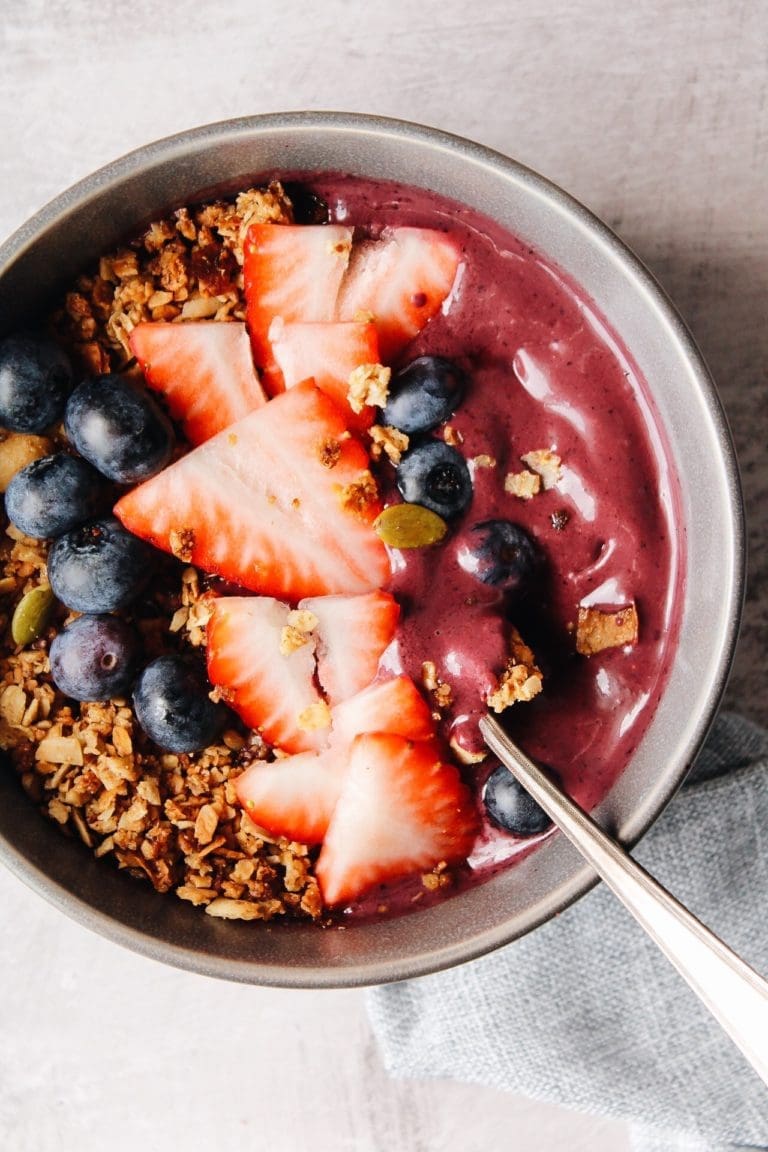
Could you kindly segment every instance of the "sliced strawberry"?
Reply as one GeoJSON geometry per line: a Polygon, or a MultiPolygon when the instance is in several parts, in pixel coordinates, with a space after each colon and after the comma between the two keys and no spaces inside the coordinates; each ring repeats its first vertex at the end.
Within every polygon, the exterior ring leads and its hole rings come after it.
{"type": "Polygon", "coordinates": [[[334,811],[348,767],[353,742],[358,735],[372,730],[404,734],[415,740],[428,740],[434,736],[435,726],[428,707],[411,680],[406,677],[399,677],[374,685],[333,710],[333,722],[329,747],[318,754],[301,754],[267,764],[254,763],[238,778],[236,786],[239,800],[253,820],[272,834],[310,844],[322,842],[334,811]]]}
{"type": "Polygon", "coordinates": [[[272,835],[311,845],[321,843],[334,811],[348,763],[348,757],[335,749],[322,751],[318,754],[308,752],[267,763],[253,763],[237,778],[235,786],[238,800],[253,821],[272,835]]]}
{"type": "Polygon", "coordinates": [[[399,615],[399,606],[391,594],[379,590],[356,597],[340,596],[315,597],[302,600],[298,607],[311,611],[318,618],[317,637],[318,678],[330,704],[334,705],[361,691],[369,685],[376,675],[381,656],[393,639],[399,615]]]}
{"type": "Polygon", "coordinates": [[[332,746],[349,748],[357,735],[373,732],[382,732],[402,736],[414,741],[430,740],[435,734],[435,723],[428,705],[411,679],[406,676],[400,676],[378,682],[333,708],[332,746]]]}
{"type": "Polygon", "coordinates": [[[138,324],[130,334],[129,342],[150,387],[164,395],[171,415],[181,423],[186,437],[194,445],[198,445],[267,402],[254,368],[250,344],[244,323],[197,321],[184,323],[146,322],[138,324]]]}
{"type": "Polygon", "coordinates": [[[290,607],[274,598],[258,597],[223,597],[213,602],[213,613],[207,627],[207,654],[208,676],[212,683],[224,690],[225,699],[249,726],[260,731],[268,742],[289,752],[301,752],[322,747],[328,740],[331,716],[314,683],[314,638],[309,633],[305,643],[286,654],[281,649],[283,631],[289,623],[290,607]]]}
{"type": "Polygon", "coordinates": [[[388,883],[414,872],[430,869],[442,861],[453,862],[468,857],[478,825],[472,799],[455,766],[443,762],[437,741],[414,742],[395,735],[378,733],[358,736],[353,745],[349,766],[315,871],[326,903],[332,905],[353,901],[378,884],[388,883]]]}
{"type": "Polygon", "coordinates": [[[347,414],[350,428],[362,431],[370,427],[374,420],[374,409],[366,405],[361,413],[354,413],[348,403],[349,376],[355,368],[363,364],[375,364],[379,362],[378,338],[374,324],[354,322],[332,323],[288,323],[277,317],[270,326],[268,337],[274,358],[281,372],[285,388],[289,388],[311,376],[318,387],[332,397],[347,414]]]}
{"type": "Polygon", "coordinates": [[[308,382],[293,388],[226,429],[120,499],[113,511],[129,531],[205,570],[251,590],[295,601],[304,596],[365,593],[386,583],[391,573],[386,551],[371,525],[381,506],[365,485],[370,479],[367,453],[348,433],[341,412],[325,394],[308,382]]]}
{"type": "Polygon", "coordinates": [[[460,252],[454,240],[439,231],[406,227],[385,230],[380,240],[365,242],[355,247],[348,272],[342,284],[336,311],[338,320],[351,320],[363,313],[371,313],[378,333],[380,353],[383,361],[388,364],[438,311],[451,289],[459,266],[460,252]]]}
{"type": "Polygon", "coordinates": [[[287,322],[328,322],[334,320],[338,291],[348,264],[352,240],[352,229],[337,225],[297,226],[253,224],[248,230],[244,246],[244,282],[248,323],[257,364],[264,370],[267,385],[272,394],[284,388],[280,371],[272,355],[268,334],[273,319],[278,316],[287,322]]]}

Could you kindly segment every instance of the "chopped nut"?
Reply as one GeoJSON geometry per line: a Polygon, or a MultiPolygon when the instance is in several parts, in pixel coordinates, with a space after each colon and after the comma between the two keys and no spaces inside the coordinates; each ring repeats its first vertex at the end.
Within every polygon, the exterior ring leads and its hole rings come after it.
{"type": "Polygon", "coordinates": [[[297,720],[298,727],[303,731],[313,731],[329,727],[331,723],[331,712],[328,704],[324,701],[318,701],[318,702],[306,708],[298,715],[297,720]]]}
{"type": "Polygon", "coordinates": [[[521,460],[535,473],[540,476],[544,490],[549,490],[556,486],[562,477],[561,458],[549,449],[538,449],[521,456],[521,460]]]}
{"type": "Polygon", "coordinates": [[[44,761],[50,764],[66,764],[80,766],[84,765],[83,751],[82,746],[75,736],[50,735],[42,740],[36,748],[35,757],[36,761],[44,761]]]}
{"type": "Polygon", "coordinates": [[[537,474],[527,470],[516,473],[511,473],[506,476],[504,482],[504,491],[522,499],[529,500],[541,490],[541,477],[537,474]]]}
{"type": "Polygon", "coordinates": [[[447,709],[452,704],[452,689],[450,685],[440,680],[433,694],[438,708],[442,710],[447,709]]]}
{"type": "Polygon", "coordinates": [[[343,487],[340,492],[340,502],[342,507],[360,516],[366,516],[371,506],[378,498],[378,491],[376,482],[371,473],[366,470],[357,480],[343,487]]]}
{"type": "Polygon", "coordinates": [[[218,894],[215,888],[199,888],[193,885],[181,885],[175,889],[176,895],[182,899],[190,902],[195,905],[206,905],[211,901],[216,899],[218,894]]]}
{"type": "Polygon", "coordinates": [[[542,673],[536,664],[533,652],[525,643],[517,630],[512,627],[510,637],[510,659],[495,688],[487,697],[487,703],[496,713],[500,713],[516,702],[528,702],[541,692],[543,684],[542,673]]]}
{"type": "Polygon", "coordinates": [[[464,440],[463,434],[451,424],[445,424],[443,430],[443,438],[446,444],[453,447],[459,447],[463,444],[464,440]]]}
{"type": "Polygon", "coordinates": [[[36,435],[16,433],[8,433],[0,442],[0,493],[4,493],[10,481],[16,473],[34,461],[48,455],[52,450],[52,445],[49,439],[36,435]]]}
{"type": "Polygon", "coordinates": [[[305,645],[311,638],[312,633],[319,623],[318,618],[309,610],[292,610],[288,616],[288,623],[282,628],[280,644],[280,652],[284,657],[305,645]]]}
{"type": "Polygon", "coordinates": [[[48,812],[52,819],[61,825],[67,825],[71,809],[69,808],[57,798],[52,798],[48,805],[48,812]]]}
{"type": "Polygon", "coordinates": [[[384,454],[395,467],[400,463],[402,453],[406,451],[409,445],[409,437],[404,433],[394,427],[374,424],[369,431],[371,439],[371,455],[374,460],[379,460],[384,454]]]}
{"type": "Polygon", "coordinates": [[[336,466],[340,457],[342,448],[339,440],[332,437],[328,437],[322,441],[318,447],[317,452],[318,457],[322,465],[330,469],[336,466]]]}
{"type": "Polygon", "coordinates": [[[438,710],[443,710],[449,707],[452,701],[452,688],[438,676],[436,664],[432,661],[424,661],[422,665],[422,683],[425,688],[433,697],[438,710]]]}
{"type": "Polygon", "coordinates": [[[488,454],[480,454],[480,455],[473,457],[471,461],[474,464],[475,468],[486,468],[490,469],[496,467],[496,459],[488,454]]]}
{"type": "Polygon", "coordinates": [[[639,621],[635,602],[633,601],[624,607],[607,612],[593,607],[579,608],[576,632],[576,651],[583,655],[590,656],[607,649],[627,646],[637,644],[639,632],[639,621]]]}
{"type": "Polygon", "coordinates": [[[216,297],[204,297],[200,296],[188,300],[183,303],[181,310],[181,316],[183,320],[196,320],[207,319],[215,316],[219,309],[220,303],[216,297]]]}
{"type": "Polygon", "coordinates": [[[229,899],[219,896],[206,906],[206,914],[219,918],[247,920],[265,920],[284,911],[278,900],[256,902],[229,899]]]}
{"type": "Polygon", "coordinates": [[[374,407],[384,408],[387,404],[389,383],[391,378],[391,369],[380,364],[362,364],[353,370],[349,377],[348,388],[348,401],[352,411],[359,414],[366,405],[374,407]]]}
{"type": "MultiPolygon", "coordinates": [[[[115,750],[119,757],[130,757],[133,751],[133,747],[130,734],[126,728],[122,727],[114,727],[112,734],[112,740],[115,750]]],[[[159,803],[159,800],[154,802],[159,803]]]]}
{"type": "Polygon", "coordinates": [[[147,307],[151,309],[155,309],[168,304],[173,300],[173,294],[166,290],[161,290],[154,292],[147,302],[147,307]]]}
{"type": "Polygon", "coordinates": [[[194,529],[190,528],[183,528],[181,529],[172,529],[169,534],[169,545],[172,555],[183,562],[188,563],[192,560],[195,541],[194,529]]]}
{"type": "Polygon", "coordinates": [[[19,684],[11,684],[5,688],[0,696],[0,715],[10,726],[17,726],[21,724],[27,707],[27,696],[19,684]]]}
{"type": "Polygon", "coordinates": [[[187,622],[189,614],[189,607],[182,607],[177,609],[172,618],[169,627],[169,632],[174,633],[181,631],[185,626],[187,622]]]}
{"type": "Polygon", "coordinates": [[[195,822],[194,831],[195,837],[199,844],[204,845],[210,844],[212,840],[219,822],[219,815],[215,808],[210,804],[205,804],[199,811],[195,822]]]}

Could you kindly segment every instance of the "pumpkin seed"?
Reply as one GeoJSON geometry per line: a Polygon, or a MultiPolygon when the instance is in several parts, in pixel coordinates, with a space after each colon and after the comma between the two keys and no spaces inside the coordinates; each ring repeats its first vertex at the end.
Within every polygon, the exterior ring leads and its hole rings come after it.
{"type": "Polygon", "coordinates": [[[21,646],[27,646],[41,635],[47,624],[55,601],[54,594],[48,586],[39,586],[26,593],[18,603],[12,617],[11,626],[11,632],[14,643],[21,646]]]}
{"type": "Polygon", "coordinates": [[[445,520],[433,511],[415,503],[403,503],[386,507],[374,522],[374,529],[385,544],[398,549],[406,549],[427,547],[439,543],[444,537],[448,528],[445,520]]]}

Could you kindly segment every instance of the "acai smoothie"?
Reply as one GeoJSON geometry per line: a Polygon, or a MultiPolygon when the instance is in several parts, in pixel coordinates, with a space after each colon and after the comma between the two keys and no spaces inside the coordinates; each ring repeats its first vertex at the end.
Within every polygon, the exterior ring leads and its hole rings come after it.
{"type": "Polygon", "coordinates": [[[309,918],[326,925],[400,913],[445,898],[526,854],[553,830],[543,814],[483,748],[476,721],[490,708],[526,751],[549,768],[581,806],[593,808],[627,765],[659,702],[675,652],[685,560],[676,526],[677,488],[662,430],[630,353],[581,290],[548,259],[478,212],[422,189],[338,174],[275,174],[234,197],[176,208],[82,274],[38,337],[11,337],[0,346],[0,472],[8,472],[2,582],[6,628],[0,687],[0,736],[31,798],[67,832],[134,875],[223,919],[309,918]],[[29,417],[54,365],[62,402],[42,422],[29,417]]]}

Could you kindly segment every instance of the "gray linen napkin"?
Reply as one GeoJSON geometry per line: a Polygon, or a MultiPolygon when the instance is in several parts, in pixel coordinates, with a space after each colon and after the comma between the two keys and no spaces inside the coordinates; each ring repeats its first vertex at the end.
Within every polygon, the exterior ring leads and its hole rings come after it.
{"type": "MultiPolygon", "coordinates": [[[[716,1148],[768,1146],[768,1091],[672,967],[603,884],[564,913],[508,947],[451,971],[369,991],[367,1008],[390,1075],[401,1077],[445,1077],[494,1087],[631,1122],[634,1147],[645,1152],[713,1152],[716,1148]]],[[[757,970],[768,974],[768,733],[737,716],[721,714],[687,782],[634,852],[638,861],[757,970]]]]}

